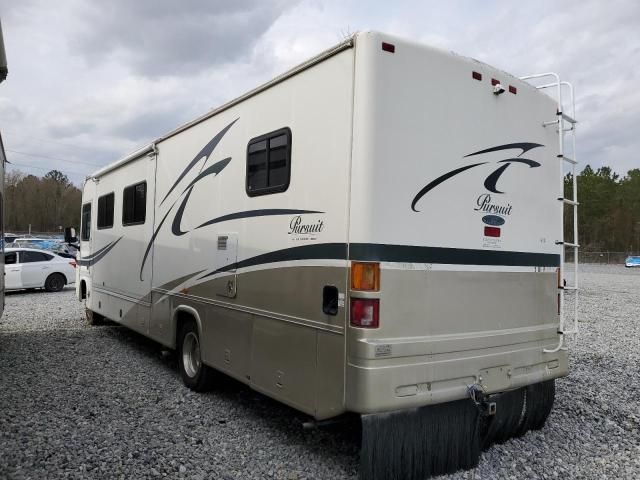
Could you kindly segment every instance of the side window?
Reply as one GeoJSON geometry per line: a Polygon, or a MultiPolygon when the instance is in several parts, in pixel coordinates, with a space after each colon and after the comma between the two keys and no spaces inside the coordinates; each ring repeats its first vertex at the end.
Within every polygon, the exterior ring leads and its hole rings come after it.
{"type": "Polygon", "coordinates": [[[247,149],[247,164],[246,191],[249,196],[255,196],[287,191],[290,181],[291,157],[291,132],[289,128],[284,128],[255,138],[249,141],[247,149]]]}
{"type": "Polygon", "coordinates": [[[125,188],[123,192],[123,213],[122,222],[124,226],[142,224],[145,222],[146,212],[146,181],[125,188]]]}
{"type": "Polygon", "coordinates": [[[86,241],[90,240],[91,220],[91,203],[86,203],[82,205],[81,222],[81,240],[86,241]]]}
{"type": "Polygon", "coordinates": [[[5,265],[17,264],[17,253],[15,252],[11,252],[9,253],[5,253],[4,259],[5,261],[5,265]]]}
{"type": "Polygon", "coordinates": [[[100,229],[110,228],[113,227],[114,219],[114,200],[115,196],[113,192],[98,198],[97,228],[100,229]]]}
{"type": "Polygon", "coordinates": [[[25,250],[26,251],[21,251],[21,263],[25,263],[40,262],[52,260],[53,256],[45,254],[44,253],[25,250]]]}

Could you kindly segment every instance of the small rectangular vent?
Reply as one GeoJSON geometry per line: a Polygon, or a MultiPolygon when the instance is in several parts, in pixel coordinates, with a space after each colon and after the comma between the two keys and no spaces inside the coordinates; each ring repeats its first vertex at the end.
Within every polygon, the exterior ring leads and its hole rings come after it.
{"type": "Polygon", "coordinates": [[[217,249],[220,250],[227,250],[227,246],[228,236],[218,236],[217,245],[217,249]]]}

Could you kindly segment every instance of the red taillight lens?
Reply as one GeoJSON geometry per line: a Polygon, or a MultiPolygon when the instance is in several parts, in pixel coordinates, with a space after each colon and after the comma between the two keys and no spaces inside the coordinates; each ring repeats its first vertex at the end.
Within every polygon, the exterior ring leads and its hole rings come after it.
{"type": "Polygon", "coordinates": [[[485,226],[484,229],[484,235],[490,237],[499,237],[501,236],[501,232],[499,227],[495,227],[485,226]]]}
{"type": "Polygon", "coordinates": [[[379,328],[379,299],[368,299],[352,298],[351,301],[350,318],[350,322],[352,326],[360,328],[379,328]]]}
{"type": "Polygon", "coordinates": [[[74,261],[69,262],[69,264],[74,268],[78,267],[77,266],[77,263],[74,261]]]}
{"type": "Polygon", "coordinates": [[[561,314],[561,295],[559,292],[557,295],[557,315],[560,316],[561,314]]]}

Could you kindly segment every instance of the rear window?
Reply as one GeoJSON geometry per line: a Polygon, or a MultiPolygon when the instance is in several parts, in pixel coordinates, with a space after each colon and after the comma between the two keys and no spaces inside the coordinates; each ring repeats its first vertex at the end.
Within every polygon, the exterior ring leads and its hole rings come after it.
{"type": "Polygon", "coordinates": [[[22,251],[20,254],[21,259],[21,263],[25,263],[40,262],[47,261],[51,260],[54,256],[40,252],[28,251],[22,251]]]}
{"type": "Polygon", "coordinates": [[[247,148],[247,164],[246,191],[249,196],[255,196],[287,191],[290,182],[291,158],[291,131],[288,127],[249,140],[247,148]]]}

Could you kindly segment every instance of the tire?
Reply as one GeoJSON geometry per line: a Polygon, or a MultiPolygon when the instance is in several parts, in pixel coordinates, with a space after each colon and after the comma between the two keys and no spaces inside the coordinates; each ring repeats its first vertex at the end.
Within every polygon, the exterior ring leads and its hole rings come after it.
{"type": "Polygon", "coordinates": [[[60,291],[65,287],[66,281],[63,275],[58,273],[53,273],[47,277],[44,287],[47,292],[56,292],[60,291]]]}
{"type": "Polygon", "coordinates": [[[85,309],[86,314],[87,322],[89,325],[94,326],[103,325],[104,323],[104,317],[101,315],[87,308],[88,309],[85,309]]]}
{"type": "Polygon", "coordinates": [[[516,436],[523,436],[527,431],[542,429],[548,417],[552,410],[555,398],[555,379],[554,379],[535,384],[526,387],[525,402],[525,412],[520,425],[519,430],[516,436]]]}
{"type": "Polygon", "coordinates": [[[185,385],[192,390],[199,392],[207,391],[212,387],[214,373],[212,369],[203,364],[201,360],[200,347],[200,339],[196,323],[192,319],[182,324],[178,337],[177,350],[178,348],[178,368],[185,385]]]}

